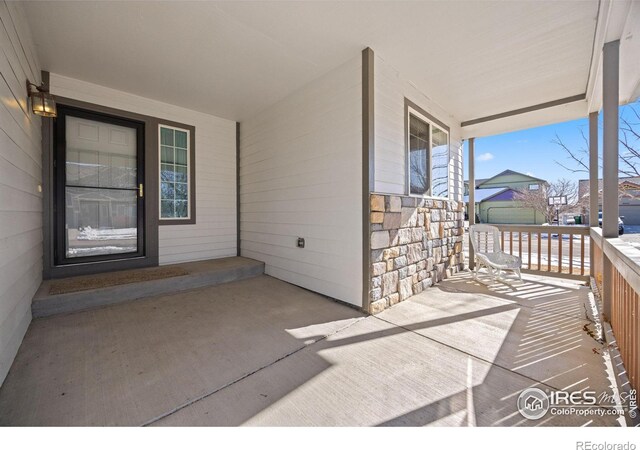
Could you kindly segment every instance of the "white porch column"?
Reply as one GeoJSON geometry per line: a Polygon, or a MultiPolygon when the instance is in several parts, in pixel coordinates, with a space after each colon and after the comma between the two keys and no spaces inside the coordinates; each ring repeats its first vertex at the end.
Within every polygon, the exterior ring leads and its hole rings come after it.
{"type": "MultiPolygon", "coordinates": [[[[619,40],[604,44],[603,50],[603,198],[602,202],[603,208],[603,219],[602,230],[604,238],[618,238],[618,226],[617,222],[619,213],[618,196],[618,132],[619,76],[619,40]]],[[[611,317],[611,301],[613,293],[612,272],[612,263],[604,254],[603,261],[603,313],[608,321],[611,317]]]]}
{"type": "MultiPolygon", "coordinates": [[[[589,227],[597,227],[598,223],[599,203],[598,168],[598,112],[593,112],[589,114],[589,219],[589,227]]],[[[590,264],[593,264],[594,258],[594,245],[590,245],[590,264]]]]}
{"type": "MultiPolygon", "coordinates": [[[[475,155],[474,157],[475,151],[474,147],[475,139],[473,137],[469,139],[469,150],[468,154],[469,162],[469,176],[468,215],[469,227],[475,223],[475,155]]],[[[469,239],[469,268],[474,269],[474,252],[471,243],[471,239],[469,239]]]]}

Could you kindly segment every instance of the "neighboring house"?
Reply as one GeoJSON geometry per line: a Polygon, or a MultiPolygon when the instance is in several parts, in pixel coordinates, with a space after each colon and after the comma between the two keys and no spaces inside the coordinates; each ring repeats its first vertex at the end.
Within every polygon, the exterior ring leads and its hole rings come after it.
{"type": "MultiPolygon", "coordinates": [[[[623,219],[625,225],[640,225],[640,177],[619,177],[619,214],[623,219]]],[[[588,198],[589,186],[589,179],[585,180],[579,180],[578,192],[580,198],[588,198]]],[[[602,179],[598,179],[598,192],[602,193],[602,179]]],[[[599,203],[599,211],[602,211],[602,199],[600,194],[599,203]]],[[[588,209],[588,202],[586,202],[587,207],[588,209]]]]}
{"type": "MultiPolygon", "coordinates": [[[[511,170],[506,170],[490,178],[476,180],[475,200],[476,204],[476,213],[481,223],[510,224],[541,224],[545,222],[544,215],[532,208],[524,207],[517,199],[518,193],[527,190],[539,190],[548,182],[542,179],[511,170]]],[[[464,203],[468,205],[468,181],[465,181],[465,192],[464,203]]]]}

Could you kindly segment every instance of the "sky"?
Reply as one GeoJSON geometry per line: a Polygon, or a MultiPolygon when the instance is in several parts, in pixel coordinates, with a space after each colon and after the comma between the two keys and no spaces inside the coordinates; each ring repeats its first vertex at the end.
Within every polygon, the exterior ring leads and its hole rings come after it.
{"type": "MultiPolygon", "coordinates": [[[[475,139],[475,154],[476,158],[475,173],[476,179],[488,178],[508,169],[527,174],[552,182],[564,178],[576,181],[580,179],[587,179],[589,175],[585,172],[574,173],[560,166],[558,162],[570,167],[577,168],[577,164],[569,158],[567,153],[558,145],[552,142],[557,134],[567,147],[577,151],[585,148],[587,144],[582,137],[581,130],[588,139],[588,117],[577,120],[498,135],[475,139]]],[[[629,105],[620,107],[620,116],[634,123],[638,122],[631,108],[640,109],[640,99],[629,105]]],[[[468,180],[468,141],[464,143],[464,170],[465,180],[468,180]]],[[[599,153],[602,154],[602,112],[599,116],[599,153]]],[[[640,145],[640,141],[632,142],[637,149],[640,145]]],[[[619,151],[624,151],[621,145],[619,151]]]]}
{"type": "MultiPolygon", "coordinates": [[[[560,162],[570,167],[576,167],[563,149],[552,141],[557,134],[568,148],[575,149],[585,148],[586,144],[581,135],[581,129],[588,138],[588,118],[492,136],[475,139],[475,153],[476,157],[475,174],[476,179],[488,178],[508,169],[527,174],[552,182],[562,178],[576,180],[589,178],[587,173],[573,173],[560,166],[556,161],[560,162]]],[[[464,154],[465,162],[469,161],[468,156],[468,141],[465,141],[464,154]]],[[[465,164],[465,179],[468,179],[468,164],[465,164]]]]}

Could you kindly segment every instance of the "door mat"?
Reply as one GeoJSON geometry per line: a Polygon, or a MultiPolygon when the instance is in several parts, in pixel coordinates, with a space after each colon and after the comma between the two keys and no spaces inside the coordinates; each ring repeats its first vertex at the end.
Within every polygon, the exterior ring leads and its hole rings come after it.
{"type": "Polygon", "coordinates": [[[126,284],[174,277],[188,275],[188,271],[180,267],[160,267],[156,268],[143,269],[115,272],[93,275],[82,276],[51,281],[49,291],[49,295],[56,295],[126,284]]]}

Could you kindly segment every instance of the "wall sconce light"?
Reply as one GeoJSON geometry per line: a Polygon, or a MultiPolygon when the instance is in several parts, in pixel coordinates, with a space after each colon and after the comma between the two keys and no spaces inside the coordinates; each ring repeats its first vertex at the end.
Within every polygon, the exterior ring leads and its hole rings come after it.
{"type": "Polygon", "coordinates": [[[27,88],[28,96],[31,100],[31,107],[34,114],[44,117],[54,118],[57,117],[57,110],[54,96],[49,93],[49,89],[43,84],[39,86],[27,80],[27,88]]]}

